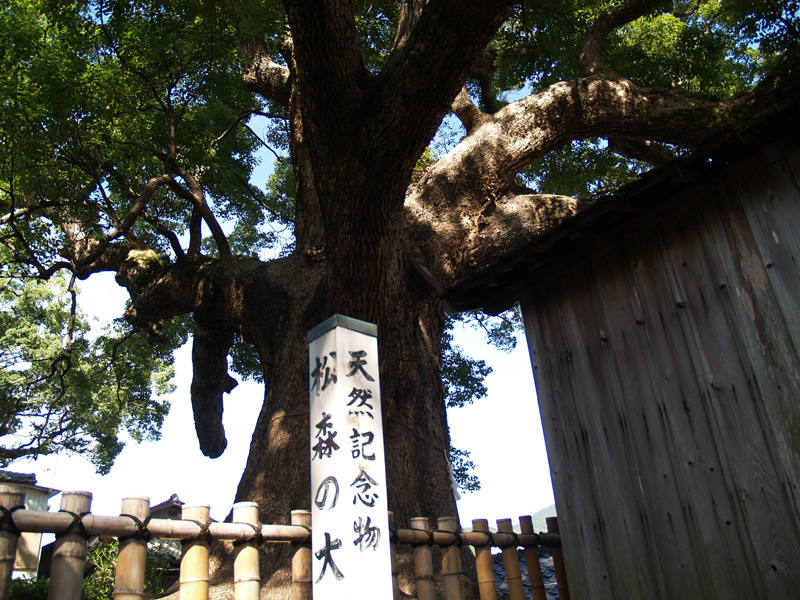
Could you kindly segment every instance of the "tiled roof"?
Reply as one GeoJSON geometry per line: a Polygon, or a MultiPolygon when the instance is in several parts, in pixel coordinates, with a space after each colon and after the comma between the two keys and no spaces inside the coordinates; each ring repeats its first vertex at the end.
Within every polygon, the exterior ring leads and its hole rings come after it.
{"type": "Polygon", "coordinates": [[[172,563],[178,564],[181,560],[182,548],[180,540],[154,538],[148,541],[148,550],[160,554],[167,556],[172,563]]]}
{"type": "MultiPolygon", "coordinates": [[[[539,552],[539,564],[542,574],[546,595],[548,600],[556,600],[559,598],[552,555],[547,547],[542,547],[539,552]]],[[[505,570],[502,558],[502,554],[493,554],[492,557],[494,565],[495,583],[499,599],[505,598],[509,598],[509,589],[506,580],[505,570]]],[[[524,550],[518,549],[518,553],[524,588],[526,598],[532,598],[530,584],[524,550]]]]}
{"type": "Polygon", "coordinates": [[[184,503],[179,498],[177,494],[172,494],[168,499],[150,508],[151,512],[153,512],[169,507],[176,506],[181,507],[184,503]]]}
{"type": "Polygon", "coordinates": [[[18,473],[4,470],[0,470],[0,482],[10,482],[34,485],[36,484],[36,474],[18,473]]]}

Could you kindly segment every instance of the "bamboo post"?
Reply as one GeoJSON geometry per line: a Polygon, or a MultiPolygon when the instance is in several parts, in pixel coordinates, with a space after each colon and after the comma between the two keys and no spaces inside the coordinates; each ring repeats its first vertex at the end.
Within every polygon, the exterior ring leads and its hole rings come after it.
{"type": "Polygon", "coordinates": [[[475,546],[476,563],[480,600],[497,600],[497,595],[491,551],[492,548],[487,519],[476,519],[472,521],[473,527],[473,531],[478,532],[485,533],[487,538],[487,544],[480,546],[475,546]]]}
{"type": "MultiPolygon", "coordinates": [[[[521,571],[517,546],[513,545],[502,548],[502,553],[509,593],[510,600],[525,600],[524,588],[522,580],[521,571]]],[[[498,532],[505,533],[514,533],[511,521],[511,519],[497,519],[498,532]]]]}
{"type": "MultiPolygon", "coordinates": [[[[560,600],[570,600],[568,585],[562,547],[560,545],[556,547],[551,547],[557,582],[558,592],[560,600]]],[[[557,517],[546,517],[547,528],[549,533],[559,533],[559,530],[557,517]]]]}
{"type": "Polygon", "coordinates": [[[12,510],[20,507],[24,507],[25,493],[11,486],[0,485],[0,505],[3,509],[3,513],[0,517],[0,600],[8,600],[11,580],[15,562],[17,549],[20,533],[14,524],[12,510]]]}
{"type": "Polygon", "coordinates": [[[74,527],[67,533],[57,536],[54,546],[51,568],[51,580],[48,595],[48,600],[80,600],[81,592],[84,573],[84,569],[88,548],[88,543],[81,526],[81,516],[89,511],[91,506],[92,494],[88,492],[76,491],[62,492],[60,511],[74,513],[74,527]]]}
{"type": "MultiPolygon", "coordinates": [[[[436,600],[431,546],[427,544],[421,544],[414,547],[415,576],[417,588],[417,596],[418,600],[436,600]]],[[[415,517],[410,520],[412,530],[424,531],[430,536],[430,525],[427,518],[423,517],[415,517]]]]}
{"type": "MultiPolygon", "coordinates": [[[[464,600],[465,596],[465,592],[462,580],[461,559],[460,553],[461,549],[460,544],[451,544],[442,548],[442,576],[445,588],[445,600],[464,600]]],[[[457,533],[459,525],[455,517],[440,517],[437,521],[437,526],[439,530],[448,532],[457,533]]]]}
{"type": "MultiPolygon", "coordinates": [[[[209,538],[201,534],[196,539],[184,540],[180,568],[180,600],[207,600],[209,588],[209,538]]],[[[182,519],[194,521],[205,527],[210,523],[210,508],[207,504],[198,506],[183,506],[182,511],[182,519]]]]}
{"type": "MultiPolygon", "coordinates": [[[[529,580],[532,594],[532,600],[546,600],[546,596],[537,547],[530,546],[525,548],[525,555],[529,580]]],[[[532,520],[532,516],[520,516],[520,529],[522,534],[534,534],[532,520]]]]}
{"type": "MultiPolygon", "coordinates": [[[[116,569],[115,586],[113,596],[114,600],[140,600],[144,597],[145,571],[147,552],[147,540],[143,535],[136,534],[120,538],[116,569]]],[[[150,502],[148,497],[130,497],[122,499],[121,510],[121,515],[129,515],[143,523],[150,515],[150,502]]]]}
{"type": "Polygon", "coordinates": [[[392,511],[388,511],[388,519],[390,539],[391,572],[392,574],[393,600],[400,600],[399,580],[397,566],[397,544],[396,537],[394,533],[394,515],[392,511]]]}
{"type": "MultiPolygon", "coordinates": [[[[311,542],[310,538],[303,542],[293,542],[291,600],[312,600],[312,557],[311,542]]],[[[293,510],[291,514],[291,524],[309,529],[311,525],[311,512],[307,510],[293,510]]]]}
{"type": "Polygon", "coordinates": [[[233,505],[233,521],[239,523],[248,523],[254,527],[254,535],[252,540],[239,543],[234,545],[234,600],[259,600],[260,589],[259,546],[255,532],[260,532],[258,517],[258,504],[253,502],[241,502],[233,505]]]}

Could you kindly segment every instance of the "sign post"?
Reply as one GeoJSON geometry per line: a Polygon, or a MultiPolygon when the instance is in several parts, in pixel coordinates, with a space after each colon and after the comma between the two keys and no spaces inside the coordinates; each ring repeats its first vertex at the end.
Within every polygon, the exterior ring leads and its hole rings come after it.
{"type": "Polygon", "coordinates": [[[335,314],[309,332],[309,371],[312,531],[312,576],[314,597],[328,600],[393,599],[384,447],[378,366],[377,325],[335,314]]]}

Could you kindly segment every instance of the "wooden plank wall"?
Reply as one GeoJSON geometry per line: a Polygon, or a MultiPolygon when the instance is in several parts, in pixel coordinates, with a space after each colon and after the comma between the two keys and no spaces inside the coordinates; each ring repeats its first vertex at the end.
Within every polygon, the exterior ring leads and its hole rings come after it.
{"type": "Polygon", "coordinates": [[[554,266],[549,275],[531,283],[522,307],[551,466],[570,585],[575,598],[610,599],[729,600],[733,598],[800,598],[800,225],[800,152],[796,152],[738,180],[730,176],[707,182],[677,201],[688,208],[656,223],[641,222],[614,237],[618,244],[554,266]]]}

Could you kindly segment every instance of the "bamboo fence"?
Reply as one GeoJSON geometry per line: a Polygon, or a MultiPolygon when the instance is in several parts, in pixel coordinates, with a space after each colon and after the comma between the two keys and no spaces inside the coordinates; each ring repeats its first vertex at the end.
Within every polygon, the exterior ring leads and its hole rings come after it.
{"type": "MultiPolygon", "coordinates": [[[[91,494],[87,492],[63,492],[60,512],[24,510],[24,495],[9,486],[0,485],[0,600],[7,600],[18,537],[22,531],[55,533],[56,540],[51,569],[50,599],[79,600],[87,551],[87,540],[94,536],[116,537],[120,540],[114,594],[114,600],[141,600],[144,596],[144,578],[148,539],[156,538],[181,540],[180,593],[182,600],[207,600],[209,590],[209,547],[214,540],[234,541],[234,600],[258,600],[260,591],[259,550],[261,543],[289,543],[293,547],[291,600],[312,600],[310,511],[292,511],[290,525],[259,524],[258,505],[246,502],[233,505],[233,523],[218,523],[209,519],[209,506],[184,506],[181,520],[150,518],[149,499],[140,497],[124,498],[120,516],[102,516],[90,514],[91,494]]],[[[446,600],[464,600],[460,546],[475,546],[480,599],[497,600],[490,548],[501,547],[511,600],[524,600],[524,594],[517,547],[525,548],[533,600],[545,599],[538,557],[538,545],[545,545],[552,549],[560,597],[569,600],[557,523],[548,519],[548,532],[534,534],[530,517],[520,517],[520,533],[512,532],[510,519],[498,520],[498,531],[490,533],[486,519],[474,520],[472,532],[458,532],[458,521],[452,517],[439,518],[434,531],[427,518],[413,518],[410,529],[393,529],[391,534],[393,586],[395,598],[400,596],[396,573],[396,544],[412,545],[418,600],[436,599],[431,546],[440,546],[442,558],[441,578],[446,600]]]]}

